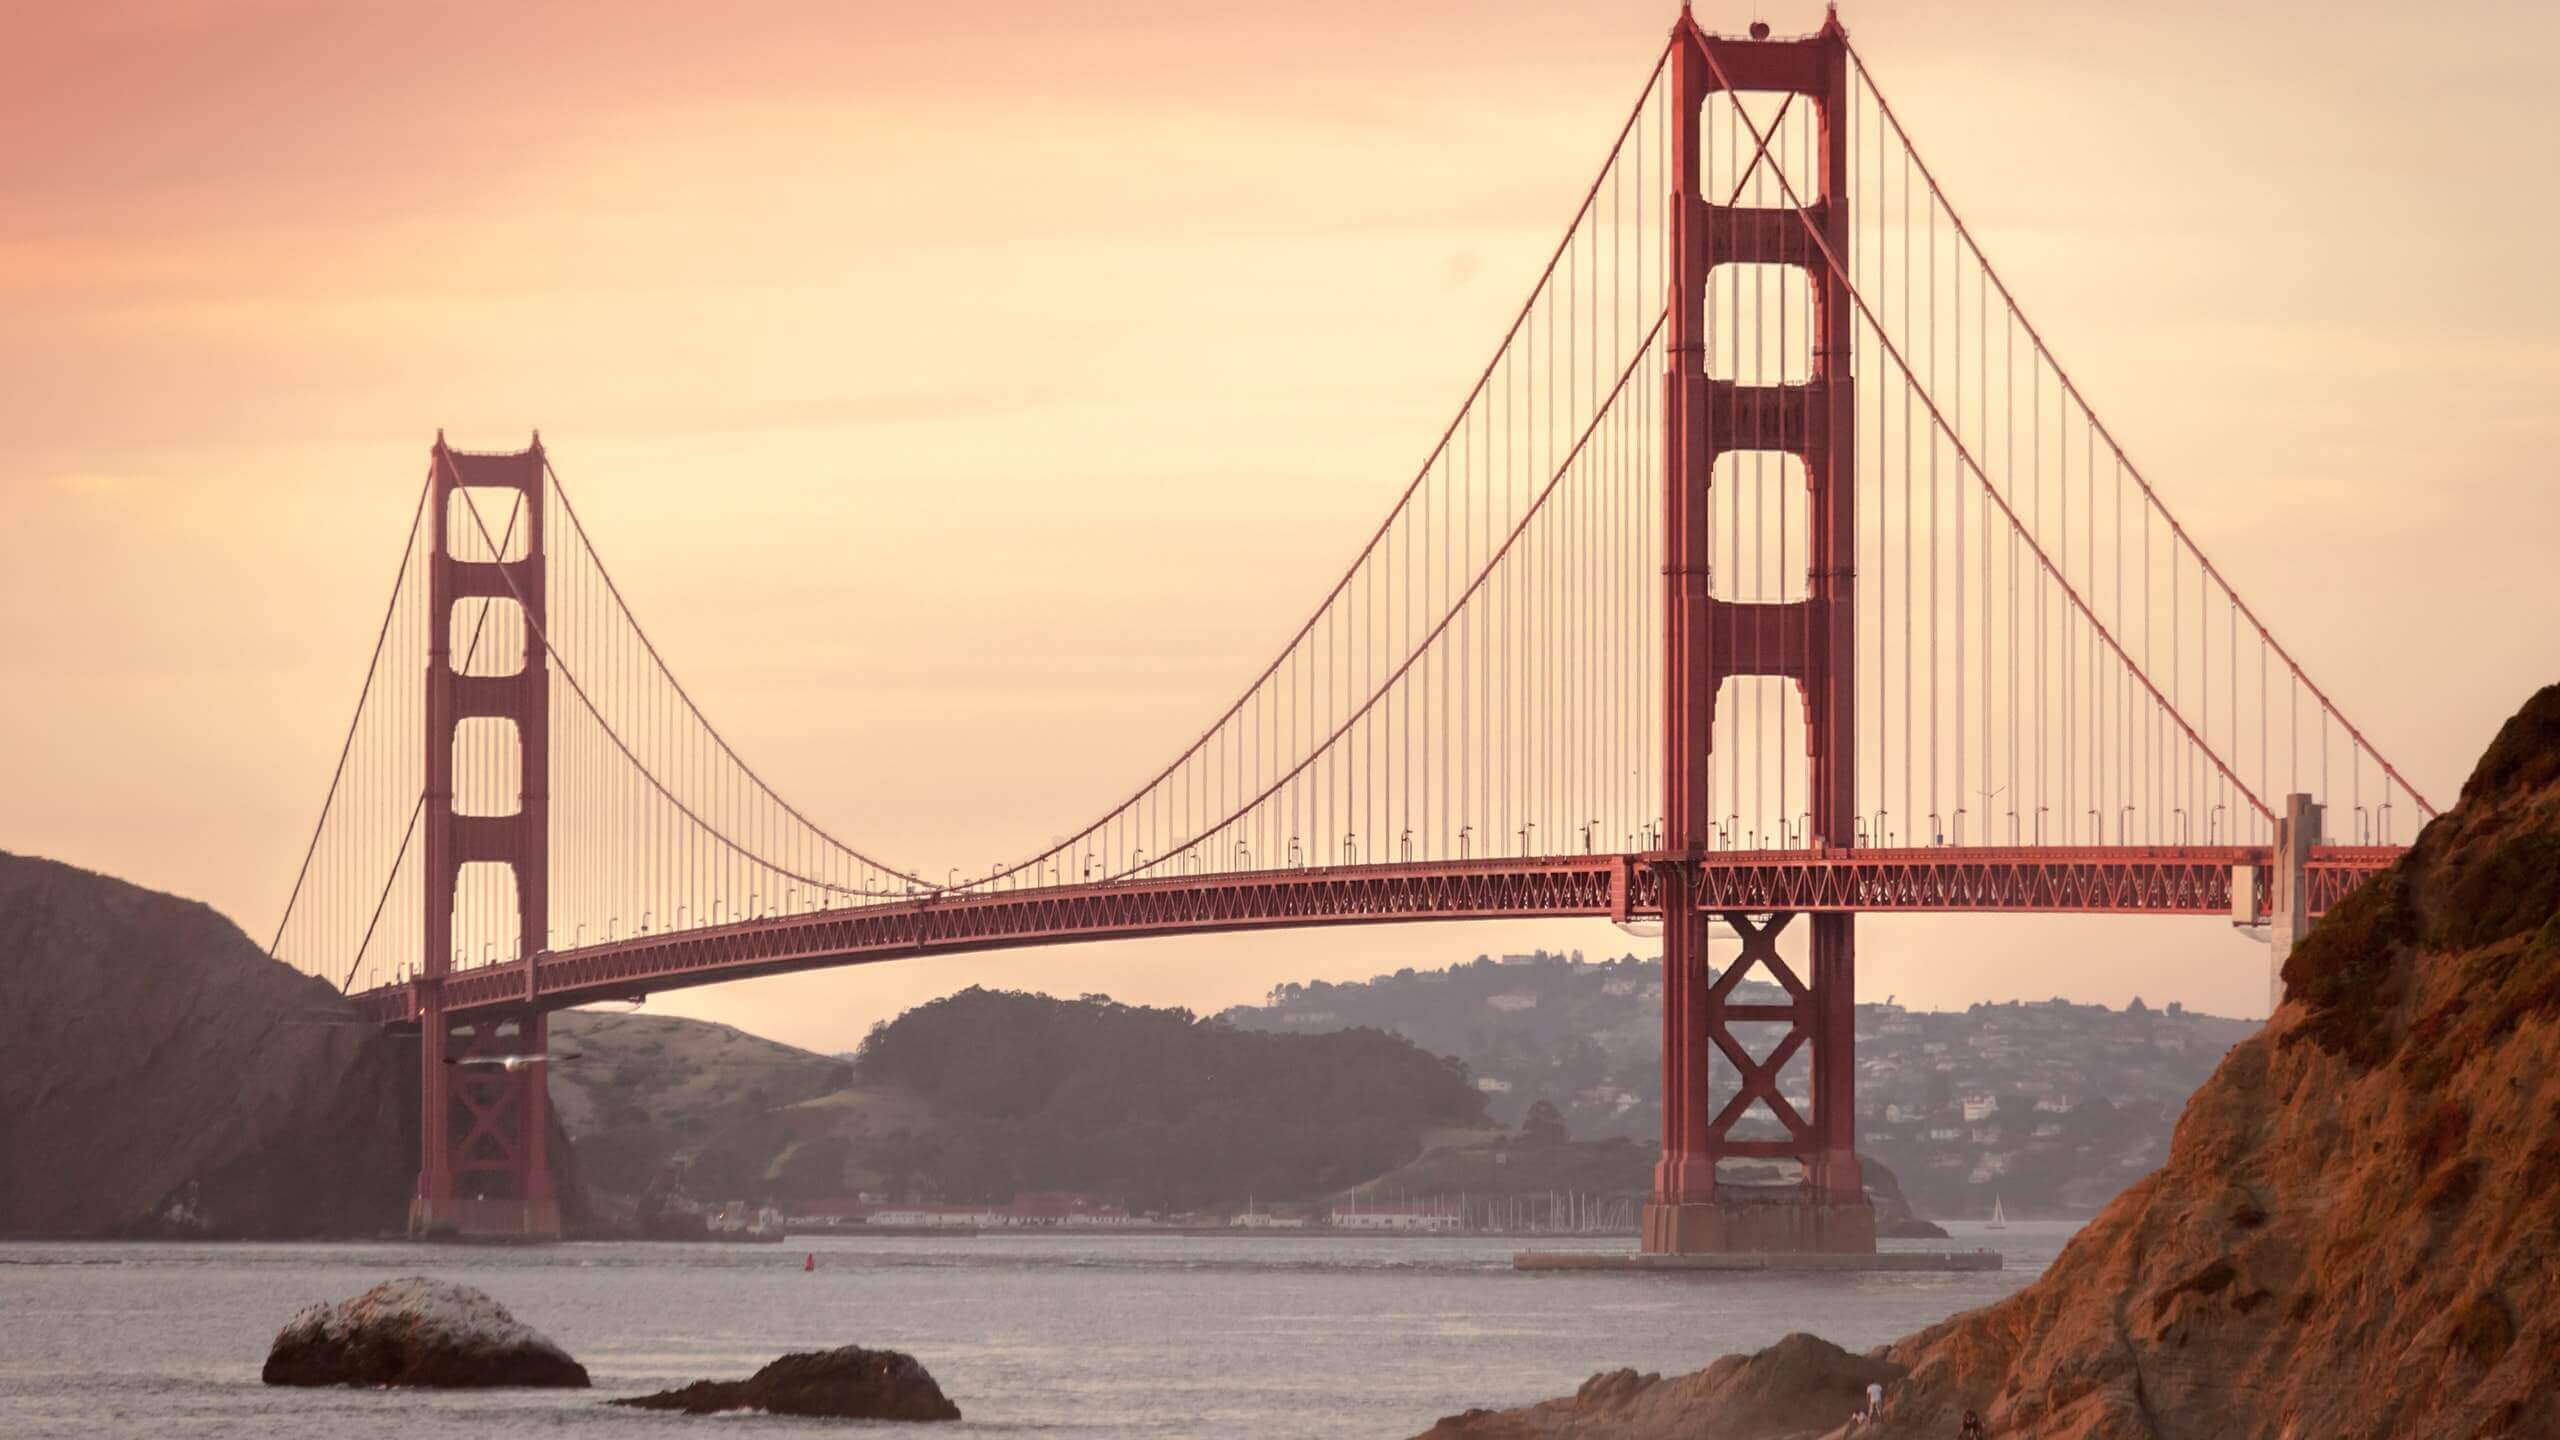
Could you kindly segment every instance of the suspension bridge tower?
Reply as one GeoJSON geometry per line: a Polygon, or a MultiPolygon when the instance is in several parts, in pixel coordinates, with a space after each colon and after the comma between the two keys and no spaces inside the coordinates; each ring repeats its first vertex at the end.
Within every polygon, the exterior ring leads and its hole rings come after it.
{"type": "Polygon", "coordinates": [[[505,455],[450,450],[440,432],[433,450],[430,506],[424,796],[424,943],[414,1002],[420,1030],[420,1168],[410,1216],[411,1234],[465,1234],[557,1239],[562,1228],[548,1163],[547,1063],[499,1063],[501,1057],[546,1054],[546,1013],[535,1006],[534,963],[547,938],[549,711],[544,514],[546,471],[538,435],[528,450],[505,455]],[[445,990],[456,963],[455,916],[472,867],[475,889],[511,879],[515,937],[527,1004],[511,1012],[448,1018],[445,990]],[[457,806],[456,763],[472,770],[457,806]],[[512,755],[516,774],[495,774],[512,755]],[[511,727],[514,744],[502,743],[498,729],[511,727]],[[473,492],[500,500],[485,510],[473,492]]]}
{"type": "Polygon", "coordinates": [[[1849,251],[1848,49],[1835,15],[1813,36],[1784,40],[1708,36],[1684,10],[1672,42],[1670,288],[1665,441],[1665,841],[1660,863],[1665,926],[1664,1147],[1642,1231],[1646,1251],[1873,1251],[1875,1227],[1854,1151],[1854,917],[1845,913],[1714,916],[1698,908],[1700,865],[1713,823],[1708,787],[1715,707],[1725,681],[1762,675],[1794,682],[1806,719],[1811,844],[1847,848],[1855,827],[1855,409],[1851,371],[1852,308],[1842,275],[1808,253],[1807,222],[1843,260],[1849,251]],[[1809,572],[1801,600],[1748,603],[1719,594],[1708,537],[1711,489],[1719,455],[1757,449],[1792,455],[1806,480],[1809,572]],[[1784,93],[1818,114],[1817,191],[1800,208],[1731,205],[1703,192],[1702,107],[1718,91],[1784,93]],[[1710,272],[1722,265],[1789,265],[1806,274],[1812,300],[1811,353],[1802,383],[1750,385],[1716,375],[1705,311],[1710,272]],[[1802,1182],[1778,1187],[1719,1185],[1716,1163],[1727,1157],[1796,1162],[1802,1182]],[[1802,1115],[1778,1090],[1778,1073],[1801,1050],[1810,1050],[1812,1115],[1802,1115]],[[1741,934],[1743,950],[1719,977],[1708,967],[1708,927],[1719,920],[1741,934]],[[1801,978],[1778,952],[1779,934],[1800,918],[1809,932],[1810,970],[1801,978]],[[1733,1002],[1735,986],[1757,970],[1786,989],[1785,1005],[1733,1002]],[[1718,1107],[1709,1090],[1710,1062],[1721,1052],[1741,1077],[1737,1092],[1718,1107]],[[1734,1133],[1756,1100],[1783,1127],[1783,1137],[1734,1133]],[[1786,1026],[1778,1042],[1755,1057],[1733,1026],[1786,1026]]]}

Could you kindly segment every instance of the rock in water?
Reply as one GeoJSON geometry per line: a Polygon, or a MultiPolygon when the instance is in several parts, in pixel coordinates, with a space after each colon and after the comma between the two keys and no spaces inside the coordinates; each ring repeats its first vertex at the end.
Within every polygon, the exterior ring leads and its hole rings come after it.
{"type": "Polygon", "coordinates": [[[747,1380],[730,1382],[700,1381],[675,1390],[609,1402],[616,1405],[699,1414],[750,1408],[778,1415],[878,1420],[957,1421],[962,1415],[920,1363],[903,1352],[849,1346],[829,1351],[791,1353],[763,1367],[747,1380]]]}
{"type": "Polygon", "coordinates": [[[1792,1440],[1819,1435],[1843,1425],[1862,1404],[1870,1381],[1891,1387],[1904,1377],[1904,1368],[1876,1358],[1854,1355],[1811,1335],[1793,1334],[1752,1356],[1726,1356],[1701,1371],[1668,1380],[1626,1369],[1593,1376],[1575,1395],[1512,1411],[1475,1410],[1441,1420],[1422,1440],[1556,1440],[1644,1435],[1712,1436],[1716,1440],[1792,1440]]]}
{"type": "Polygon", "coordinates": [[[270,1385],[319,1386],[331,1385],[453,1387],[537,1386],[583,1388],[591,1384],[586,1370],[552,1341],[518,1321],[492,1297],[471,1287],[415,1276],[388,1281],[347,1302],[309,1306],[277,1334],[261,1376],[270,1385]]]}
{"type": "MultiPolygon", "coordinates": [[[[2005,1301],[1954,1317],[1882,1350],[1887,1418],[1857,1440],[1953,1436],[1964,1410],[1980,1411],[1992,1436],[2052,1440],[2378,1440],[2560,1436],[2560,1118],[2560,832],[2560,685],[2543,689],[2500,731],[2451,810],[2428,824],[2406,857],[2333,907],[2285,962],[2286,1001],[2263,1030],[2234,1049],[2186,1107],[2164,1168],[2129,1189],[2075,1237],[2043,1276],[2005,1301]]],[[[1797,1339],[1676,1381],[1603,1375],[1572,1399],[1445,1420],[1433,1436],[1757,1440],[1837,1424],[1828,1375],[1814,1374],[1792,1415],[1772,1406],[1759,1427],[1719,1409],[1733,1397],[1714,1377],[1772,1359],[1797,1339]]]]}

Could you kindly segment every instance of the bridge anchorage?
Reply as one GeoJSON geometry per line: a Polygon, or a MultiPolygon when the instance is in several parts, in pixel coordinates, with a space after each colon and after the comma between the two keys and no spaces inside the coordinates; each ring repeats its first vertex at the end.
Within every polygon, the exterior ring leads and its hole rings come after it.
{"type": "Polygon", "coordinates": [[[414,1231],[556,1237],[545,1066],[467,1063],[545,1052],[550,1011],[723,981],[922,956],[1173,934],[1485,918],[1582,917],[1662,928],[1663,1146],[1642,1233],[1647,1251],[1872,1252],[1875,1230],[1856,1156],[1854,993],[1861,913],[2068,913],[2223,918],[2271,938],[2272,968],[2311,918],[2398,855],[2393,828],[2435,812],[2315,684],[2176,519],[2045,346],[1919,156],[1836,17],[1804,38],[1710,36],[1684,10],[1600,170],[1477,383],[1368,541],[1282,648],[1173,760],[1059,842],[981,869],[894,866],[839,839],[785,800],[715,728],[625,603],[543,449],[467,454],[437,439],[353,718],[271,952],[345,990],[365,1016],[418,1037],[421,1150],[414,1231]],[[2354,844],[2327,844],[2323,815],[2346,819],[2354,844]]]}

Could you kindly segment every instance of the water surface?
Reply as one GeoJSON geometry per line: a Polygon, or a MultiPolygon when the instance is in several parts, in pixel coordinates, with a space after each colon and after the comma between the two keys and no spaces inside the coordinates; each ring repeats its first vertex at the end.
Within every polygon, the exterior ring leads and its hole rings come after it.
{"type": "MultiPolygon", "coordinates": [[[[933,1432],[956,1437],[1405,1436],[1468,1406],[1514,1404],[1571,1390],[1594,1371],[1622,1365],[1673,1373],[1801,1329],[1862,1349],[2015,1290],[2044,1268],[2074,1226],[2026,1222],[1995,1233],[1958,1225],[1951,1246],[2001,1249],[2009,1267],[1998,1273],[1845,1276],[1516,1274],[1508,1262],[1519,1241],[1461,1238],[1038,1236],[795,1239],[780,1247],[604,1243],[521,1249],[373,1244],[231,1245],[0,1243],[0,1436],[154,1440],[183,1435],[270,1440],[377,1433],[417,1440],[556,1433],[582,1440],[669,1436],[716,1422],[720,1435],[845,1432],[846,1426],[758,1417],[720,1422],[609,1409],[596,1401],[707,1378],[739,1378],[782,1352],[856,1343],[917,1354],[969,1419],[933,1432]],[[589,1366],[595,1392],[271,1390],[256,1378],[270,1339],[296,1309],[411,1272],[484,1288],[589,1366]]],[[[1560,1239],[1538,1248],[1625,1248],[1628,1240],[1560,1239]]]]}

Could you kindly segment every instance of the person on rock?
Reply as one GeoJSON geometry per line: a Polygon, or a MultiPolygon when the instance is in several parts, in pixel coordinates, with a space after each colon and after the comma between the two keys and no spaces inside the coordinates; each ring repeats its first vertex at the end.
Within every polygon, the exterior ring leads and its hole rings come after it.
{"type": "Polygon", "coordinates": [[[1983,1422],[1977,1412],[1969,1409],[1963,1415],[1959,1434],[1961,1440],[1983,1440],[1987,1433],[1983,1422]]]}
{"type": "Polygon", "coordinates": [[[1866,1405],[1853,1417],[1862,1424],[1874,1424],[1882,1418],[1884,1389],[1880,1382],[1870,1382],[1866,1387],[1866,1405]]]}

